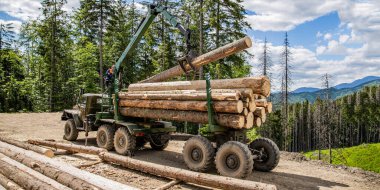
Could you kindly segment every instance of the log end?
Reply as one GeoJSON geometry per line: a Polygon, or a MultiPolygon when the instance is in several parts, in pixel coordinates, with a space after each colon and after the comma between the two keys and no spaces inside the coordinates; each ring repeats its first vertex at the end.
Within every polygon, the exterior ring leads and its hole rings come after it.
{"type": "Polygon", "coordinates": [[[49,150],[46,150],[44,154],[45,156],[50,158],[54,157],[55,154],[54,153],[52,150],[48,149],[49,150]]]}
{"type": "Polygon", "coordinates": [[[244,39],[245,43],[247,47],[248,48],[252,47],[252,41],[250,37],[248,36],[247,35],[244,39]]]}

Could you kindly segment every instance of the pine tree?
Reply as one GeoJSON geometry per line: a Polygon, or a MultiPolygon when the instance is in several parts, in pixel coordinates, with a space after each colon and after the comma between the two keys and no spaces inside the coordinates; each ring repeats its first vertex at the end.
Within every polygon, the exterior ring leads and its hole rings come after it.
{"type": "Polygon", "coordinates": [[[6,48],[10,48],[14,40],[14,35],[15,35],[13,23],[0,23],[0,50],[2,50],[6,48]]]}
{"type": "MultiPolygon", "coordinates": [[[[282,95],[281,99],[283,115],[282,113],[283,119],[283,123],[285,131],[285,136],[289,135],[288,134],[287,130],[289,126],[288,124],[289,120],[289,108],[288,108],[290,84],[291,84],[291,67],[290,63],[291,59],[291,54],[287,31],[285,34],[284,45],[284,47],[282,55],[282,64],[283,68],[282,77],[282,89],[281,87],[282,95]]],[[[285,143],[285,147],[287,147],[286,142],[285,143]]]]}

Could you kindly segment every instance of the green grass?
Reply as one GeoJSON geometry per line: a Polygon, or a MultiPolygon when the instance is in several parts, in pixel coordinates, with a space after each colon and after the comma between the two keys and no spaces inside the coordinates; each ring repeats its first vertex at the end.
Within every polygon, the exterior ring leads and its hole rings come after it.
{"type": "MultiPolygon", "coordinates": [[[[380,143],[375,144],[364,144],[357,146],[346,148],[332,149],[332,163],[338,165],[344,165],[348,166],[361,168],[365,170],[380,173],[380,143]]],[[[307,152],[303,154],[308,158],[313,159],[318,159],[318,150],[314,151],[307,152]]],[[[329,162],[329,149],[325,150],[322,150],[321,159],[326,162],[329,162]]]]}

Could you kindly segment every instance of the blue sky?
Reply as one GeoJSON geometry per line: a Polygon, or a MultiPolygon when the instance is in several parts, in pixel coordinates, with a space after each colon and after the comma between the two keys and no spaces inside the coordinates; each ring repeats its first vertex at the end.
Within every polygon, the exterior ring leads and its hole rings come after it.
{"type": "MultiPolygon", "coordinates": [[[[333,76],[332,84],[348,82],[370,75],[380,76],[380,34],[380,0],[374,0],[273,0],[269,3],[265,0],[247,0],[241,4],[246,8],[248,14],[246,19],[253,29],[246,32],[254,41],[254,46],[248,50],[256,56],[249,62],[253,66],[252,75],[259,75],[259,60],[262,50],[264,38],[267,37],[272,58],[272,76],[274,86],[278,88],[281,71],[281,51],[285,32],[288,32],[292,53],[293,81],[291,89],[295,89],[302,86],[315,87],[321,87],[320,76],[327,73],[333,76]]],[[[40,0],[0,0],[0,22],[13,22],[18,29],[22,22],[29,19],[36,19],[40,12],[40,0]]],[[[65,5],[65,10],[70,11],[79,6],[79,0],[67,0],[69,4],[65,5]]]]}

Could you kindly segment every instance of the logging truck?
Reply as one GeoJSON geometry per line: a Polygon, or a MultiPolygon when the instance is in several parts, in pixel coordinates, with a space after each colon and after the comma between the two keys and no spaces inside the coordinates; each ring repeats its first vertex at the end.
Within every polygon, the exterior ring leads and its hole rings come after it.
{"type": "Polygon", "coordinates": [[[193,70],[195,71],[202,66],[246,49],[252,46],[250,38],[246,37],[199,56],[191,50],[190,37],[191,31],[185,28],[168,12],[166,7],[159,5],[149,4],[147,14],[114,67],[112,82],[107,94],[82,94],[78,104],[73,110],[64,110],[62,117],[66,122],[64,129],[64,139],[71,141],[76,141],[79,132],[85,132],[87,136],[90,131],[97,131],[96,142],[99,147],[109,150],[113,150],[122,155],[131,155],[147,143],[155,150],[164,150],[168,145],[172,133],[176,132],[176,128],[170,121],[191,122],[204,124],[206,129],[199,135],[189,136],[183,148],[183,157],[188,168],[194,171],[205,172],[215,165],[219,174],[226,176],[240,178],[247,177],[254,169],[262,171],[269,171],[275,168],[279,161],[279,150],[276,144],[269,139],[259,138],[250,143],[246,136],[246,131],[254,126],[260,126],[265,120],[265,114],[271,112],[271,105],[264,99],[270,95],[270,83],[268,77],[253,77],[237,79],[211,80],[210,76],[206,75],[206,80],[192,81],[162,82],[193,70]],[[126,62],[144,34],[158,14],[162,14],[165,19],[173,26],[177,28],[185,37],[187,49],[186,55],[178,59],[179,65],[137,83],[129,85],[128,89],[121,89],[120,70],[120,65],[126,62]]]}

